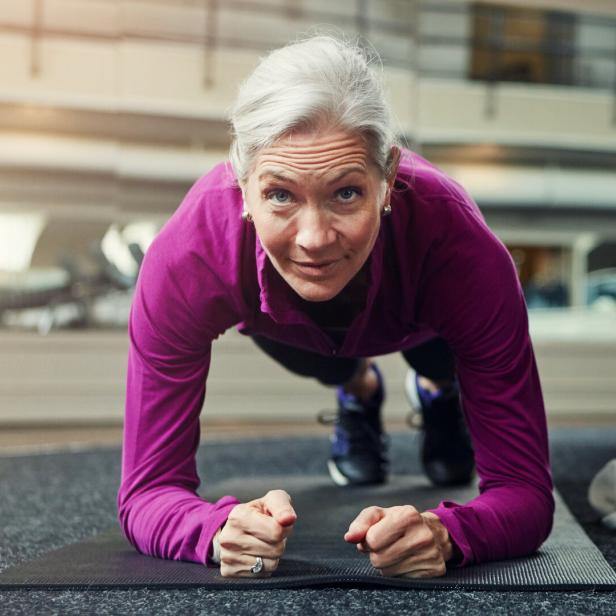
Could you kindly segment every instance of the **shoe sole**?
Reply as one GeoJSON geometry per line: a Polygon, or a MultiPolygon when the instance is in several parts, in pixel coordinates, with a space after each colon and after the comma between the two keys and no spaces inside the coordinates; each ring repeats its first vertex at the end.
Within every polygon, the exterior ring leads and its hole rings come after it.
{"type": "Polygon", "coordinates": [[[381,485],[387,482],[387,476],[370,480],[354,482],[340,472],[333,460],[329,458],[327,465],[330,476],[336,485],[343,487],[350,486],[362,486],[381,485]]]}
{"type": "Polygon", "coordinates": [[[335,484],[339,486],[348,486],[350,483],[349,479],[340,472],[336,466],[333,460],[329,459],[327,463],[328,470],[331,477],[335,484]]]}
{"type": "Polygon", "coordinates": [[[421,413],[422,406],[420,401],[415,382],[414,373],[409,370],[406,375],[404,383],[404,388],[407,399],[409,403],[413,410],[417,413],[421,413]]]}

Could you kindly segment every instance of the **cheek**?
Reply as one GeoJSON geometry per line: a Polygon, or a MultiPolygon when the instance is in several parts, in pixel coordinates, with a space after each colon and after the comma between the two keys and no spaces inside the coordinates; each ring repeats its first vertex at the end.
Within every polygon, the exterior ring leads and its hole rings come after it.
{"type": "Polygon", "coordinates": [[[278,224],[272,221],[254,219],[255,229],[260,241],[266,252],[275,257],[282,257],[289,253],[293,240],[292,234],[289,227],[285,225],[278,224]]]}
{"type": "Polygon", "coordinates": [[[347,241],[356,251],[360,252],[371,249],[373,241],[378,233],[379,227],[379,218],[372,215],[365,215],[367,216],[348,222],[351,224],[345,225],[345,231],[344,235],[347,241]]]}

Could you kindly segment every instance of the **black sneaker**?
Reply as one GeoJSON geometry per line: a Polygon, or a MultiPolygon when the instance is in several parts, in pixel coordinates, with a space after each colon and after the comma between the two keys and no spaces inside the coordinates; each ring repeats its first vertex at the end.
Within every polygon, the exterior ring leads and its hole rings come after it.
{"type": "Polygon", "coordinates": [[[335,417],[328,417],[326,412],[319,413],[318,419],[322,424],[335,423],[335,430],[331,438],[332,442],[331,457],[328,461],[328,470],[334,482],[339,486],[383,484],[387,479],[388,463],[387,455],[388,440],[383,431],[381,417],[381,407],[385,397],[383,378],[375,364],[370,365],[378,377],[379,387],[369,402],[363,403],[353,395],[346,393],[341,386],[337,390],[338,411],[335,417]]]}
{"type": "Polygon", "coordinates": [[[427,391],[418,384],[418,375],[408,371],[405,383],[405,390],[411,406],[422,415],[422,432],[420,456],[424,471],[434,485],[445,486],[466,485],[473,479],[475,466],[473,449],[463,416],[457,378],[451,387],[436,394],[427,391]]]}

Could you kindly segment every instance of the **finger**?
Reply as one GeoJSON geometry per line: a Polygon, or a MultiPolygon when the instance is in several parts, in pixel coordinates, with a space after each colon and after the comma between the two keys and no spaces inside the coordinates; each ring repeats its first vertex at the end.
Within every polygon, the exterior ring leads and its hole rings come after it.
{"type": "MultiPolygon", "coordinates": [[[[438,547],[435,539],[431,532],[427,529],[419,528],[404,532],[393,542],[378,549],[374,549],[373,543],[370,534],[375,527],[372,526],[367,536],[367,542],[370,547],[370,558],[373,565],[378,568],[395,564],[409,558],[417,559],[434,558],[441,556],[441,552],[438,547]]],[[[387,542],[381,538],[379,543],[383,545],[387,542]]]]}
{"type": "Polygon", "coordinates": [[[441,553],[436,546],[429,550],[422,550],[420,553],[410,554],[403,549],[396,549],[396,544],[383,552],[374,552],[370,553],[370,562],[376,568],[381,570],[390,569],[397,569],[392,574],[396,575],[403,573],[408,569],[420,567],[420,565],[437,563],[442,557],[441,553]]]}
{"type": "MultiPolygon", "coordinates": [[[[383,518],[378,522],[370,527],[366,534],[364,541],[367,548],[371,551],[382,551],[387,548],[394,545],[405,535],[412,537],[420,533],[425,524],[418,511],[413,506],[395,506],[385,509],[383,518]]],[[[425,531],[430,538],[434,537],[427,527],[425,531]]]]}
{"type": "Polygon", "coordinates": [[[391,566],[403,561],[414,562],[425,560],[434,560],[438,558],[443,558],[441,552],[434,541],[428,546],[416,549],[412,540],[410,542],[408,536],[403,536],[400,540],[380,551],[370,553],[370,561],[374,567],[378,569],[391,566]]]}
{"type": "Polygon", "coordinates": [[[432,577],[444,575],[446,571],[446,564],[440,555],[438,558],[413,558],[407,559],[390,567],[379,568],[382,575],[388,577],[432,577]],[[425,572],[430,572],[429,576],[425,572]]]}
{"type": "Polygon", "coordinates": [[[371,526],[379,521],[384,516],[384,509],[380,507],[374,506],[363,509],[351,523],[348,530],[344,536],[345,541],[352,543],[357,543],[363,541],[368,530],[371,526]]]}
{"type": "MultiPolygon", "coordinates": [[[[378,550],[390,545],[401,537],[404,532],[417,523],[424,523],[417,509],[409,505],[389,507],[385,509],[381,508],[377,508],[380,512],[380,519],[375,520],[369,527],[362,539],[362,548],[365,550],[378,550]]],[[[373,508],[369,508],[361,513],[363,514],[373,508]]]]}
{"type": "Polygon", "coordinates": [[[297,517],[296,513],[291,504],[291,497],[286,491],[277,489],[269,491],[262,499],[269,513],[277,522],[283,526],[289,526],[295,523],[297,517]]]}
{"type": "Polygon", "coordinates": [[[279,559],[262,558],[263,566],[259,573],[252,573],[251,568],[257,564],[257,560],[256,556],[248,554],[234,554],[224,559],[221,553],[221,559],[220,574],[224,577],[269,577],[277,568],[279,563],[279,559]]]}
{"type": "Polygon", "coordinates": [[[393,548],[405,534],[405,530],[392,523],[392,521],[385,518],[369,528],[362,544],[367,552],[380,552],[389,548],[393,548]]]}
{"type": "Polygon", "coordinates": [[[233,510],[229,517],[224,529],[219,538],[221,547],[225,541],[234,541],[238,545],[242,545],[241,535],[248,535],[269,544],[277,544],[281,542],[289,536],[293,530],[292,526],[286,527],[282,526],[273,518],[250,507],[246,507],[236,513],[237,508],[233,510]]]}
{"type": "Polygon", "coordinates": [[[246,533],[243,533],[235,538],[231,537],[220,542],[221,552],[221,559],[223,553],[230,555],[231,553],[240,554],[252,554],[273,559],[278,559],[282,557],[286,548],[286,544],[287,540],[285,539],[277,543],[268,543],[246,533]]]}
{"type": "Polygon", "coordinates": [[[444,564],[423,569],[415,569],[409,572],[397,577],[420,578],[426,578],[441,577],[445,575],[447,571],[445,564],[444,564]]]}

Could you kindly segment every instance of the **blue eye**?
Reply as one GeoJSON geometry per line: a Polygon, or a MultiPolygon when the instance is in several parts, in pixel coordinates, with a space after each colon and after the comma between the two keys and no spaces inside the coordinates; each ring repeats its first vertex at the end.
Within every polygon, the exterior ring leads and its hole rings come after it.
{"type": "Polygon", "coordinates": [[[288,203],[290,200],[290,195],[288,191],[282,190],[277,190],[270,192],[267,196],[267,198],[275,203],[280,204],[288,203]]]}
{"type": "Polygon", "coordinates": [[[361,195],[361,191],[354,187],[344,187],[338,191],[338,194],[343,201],[350,201],[354,199],[354,197],[361,195]]]}

